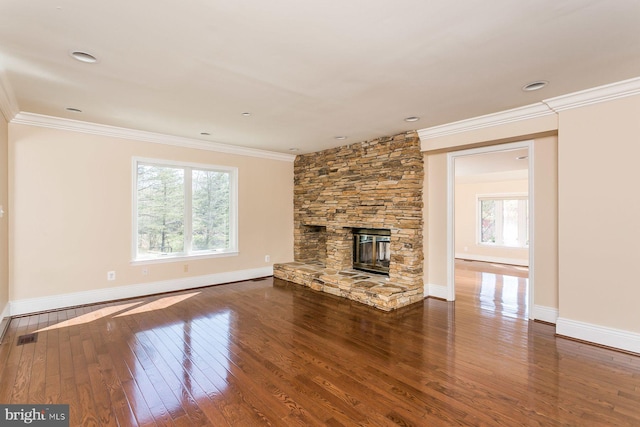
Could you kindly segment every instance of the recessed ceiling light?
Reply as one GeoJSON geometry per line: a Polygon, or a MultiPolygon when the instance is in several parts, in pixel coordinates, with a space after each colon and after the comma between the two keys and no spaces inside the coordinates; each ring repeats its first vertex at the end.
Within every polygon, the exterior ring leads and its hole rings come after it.
{"type": "Polygon", "coordinates": [[[404,119],[404,121],[409,122],[415,122],[419,120],[420,118],[416,116],[410,116],[412,117],[408,117],[404,119]]]}
{"type": "Polygon", "coordinates": [[[81,62],[90,63],[96,63],[98,59],[94,56],[86,52],[78,51],[72,51],[70,55],[75,59],[81,62]]]}
{"type": "Polygon", "coordinates": [[[208,136],[211,134],[207,132],[201,132],[200,135],[207,136],[208,136]]]}
{"type": "Polygon", "coordinates": [[[244,112],[240,114],[245,117],[251,116],[251,113],[247,112],[244,112]]]}
{"type": "Polygon", "coordinates": [[[520,156],[516,157],[516,160],[523,160],[528,159],[529,156],[527,155],[522,155],[524,156],[520,156]]]}
{"type": "Polygon", "coordinates": [[[300,151],[299,150],[299,148],[291,147],[293,148],[289,148],[289,151],[294,152],[300,151]]]}
{"type": "Polygon", "coordinates": [[[67,107],[66,109],[67,111],[81,113],[82,111],[82,110],[75,108],[71,107],[67,107]]]}
{"type": "Polygon", "coordinates": [[[522,87],[523,92],[524,91],[534,91],[539,90],[543,88],[547,85],[548,85],[548,81],[541,80],[539,81],[535,81],[527,84],[522,87]]]}
{"type": "Polygon", "coordinates": [[[335,136],[334,138],[337,140],[343,140],[347,139],[347,136],[335,136]]]}

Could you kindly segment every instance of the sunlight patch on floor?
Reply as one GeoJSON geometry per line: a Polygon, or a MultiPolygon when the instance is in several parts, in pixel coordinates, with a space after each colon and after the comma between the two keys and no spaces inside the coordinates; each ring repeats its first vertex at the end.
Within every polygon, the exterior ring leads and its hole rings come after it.
{"type": "Polygon", "coordinates": [[[193,293],[176,295],[162,298],[143,305],[136,308],[120,314],[114,317],[120,317],[148,312],[156,310],[164,309],[168,307],[178,303],[196,295],[200,294],[200,292],[195,292],[193,293]]]}
{"type": "Polygon", "coordinates": [[[139,301],[109,306],[51,325],[40,329],[34,332],[43,332],[61,328],[80,325],[122,312],[113,317],[120,317],[134,314],[138,314],[156,310],[164,309],[201,293],[195,291],[194,293],[175,295],[161,298],[145,304],[145,301],[139,301]],[[128,309],[135,306],[139,306],[131,310],[128,309]]]}
{"type": "Polygon", "coordinates": [[[35,332],[41,332],[88,323],[124,310],[142,303],[139,301],[135,302],[117,305],[105,307],[61,322],[38,330],[35,332]]]}

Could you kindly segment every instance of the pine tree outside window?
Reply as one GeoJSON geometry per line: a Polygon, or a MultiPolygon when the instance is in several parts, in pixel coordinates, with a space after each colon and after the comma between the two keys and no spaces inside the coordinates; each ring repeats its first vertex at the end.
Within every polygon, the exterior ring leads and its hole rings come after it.
{"type": "Polygon", "coordinates": [[[180,257],[225,255],[237,253],[237,169],[217,166],[179,163],[148,159],[134,159],[134,232],[133,253],[135,261],[166,259],[172,259],[180,257]]]}

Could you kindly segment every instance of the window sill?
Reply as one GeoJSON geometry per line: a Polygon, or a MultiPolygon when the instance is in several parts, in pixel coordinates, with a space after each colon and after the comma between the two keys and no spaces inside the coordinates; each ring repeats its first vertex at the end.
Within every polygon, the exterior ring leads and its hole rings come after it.
{"type": "Polygon", "coordinates": [[[159,264],[163,263],[180,262],[204,259],[229,257],[234,256],[240,255],[238,251],[227,251],[225,252],[215,252],[203,254],[184,255],[176,256],[168,256],[164,257],[152,258],[135,259],[130,261],[130,265],[135,266],[140,265],[159,264]]]}
{"type": "Polygon", "coordinates": [[[478,246],[495,248],[506,249],[521,249],[525,250],[529,249],[529,246],[509,246],[498,244],[484,242],[481,242],[477,243],[478,246]]]}

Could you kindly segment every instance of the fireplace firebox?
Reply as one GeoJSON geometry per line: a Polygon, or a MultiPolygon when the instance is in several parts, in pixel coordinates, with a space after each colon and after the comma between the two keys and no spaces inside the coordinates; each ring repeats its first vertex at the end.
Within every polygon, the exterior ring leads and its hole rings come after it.
{"type": "Polygon", "coordinates": [[[353,268],[364,271],[384,274],[388,275],[390,262],[391,248],[391,235],[390,230],[382,229],[361,229],[357,228],[353,229],[354,241],[354,248],[353,252],[354,256],[353,264],[353,268]]]}

